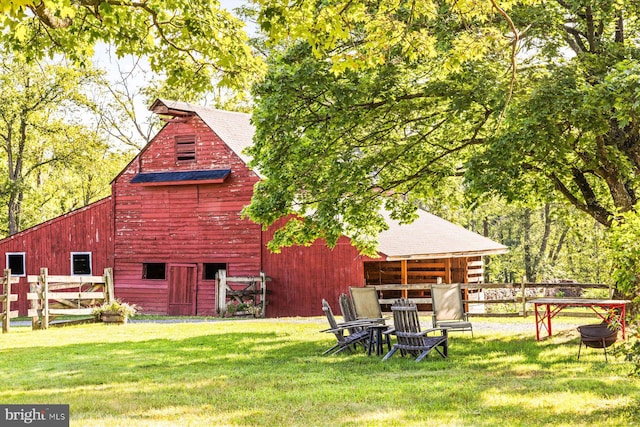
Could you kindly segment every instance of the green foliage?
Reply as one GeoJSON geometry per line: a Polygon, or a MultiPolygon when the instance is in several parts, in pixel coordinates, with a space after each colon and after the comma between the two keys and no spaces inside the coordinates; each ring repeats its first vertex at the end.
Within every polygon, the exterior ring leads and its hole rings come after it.
{"type": "Polygon", "coordinates": [[[637,160],[638,94],[640,87],[638,72],[639,47],[637,43],[639,10],[633,1],[606,2],[588,7],[580,3],[549,2],[514,12],[513,17],[523,26],[529,25],[522,47],[532,49],[531,54],[522,57],[515,96],[510,104],[502,127],[485,145],[481,155],[473,157],[466,172],[471,188],[480,193],[496,191],[513,201],[540,195],[548,200],[562,197],[606,226],[610,225],[614,212],[631,210],[638,199],[640,165],[637,160]]]}
{"type": "MultiPolygon", "coordinates": [[[[331,72],[338,74],[347,71],[361,70],[398,62],[398,58],[412,62],[424,62],[440,58],[443,71],[455,71],[467,62],[472,62],[485,55],[496,45],[505,43],[502,34],[494,28],[483,24],[498,19],[497,10],[488,2],[479,3],[472,0],[462,0],[437,2],[432,0],[418,1],[408,1],[386,0],[374,2],[366,0],[341,0],[328,2],[319,0],[300,1],[291,3],[280,0],[253,0],[259,8],[257,22],[267,34],[271,45],[301,40],[310,46],[315,57],[327,59],[331,72]]],[[[503,9],[510,10],[513,2],[500,2],[503,9]]],[[[525,0],[520,3],[529,4],[532,0],[525,0]]]]}
{"type": "Polygon", "coordinates": [[[271,243],[273,247],[311,242],[316,238],[325,238],[331,246],[341,234],[349,235],[361,251],[372,254],[377,233],[386,227],[379,210],[384,208],[403,221],[410,221],[414,210],[413,201],[446,193],[440,185],[454,175],[468,149],[482,141],[483,135],[475,132],[487,121],[487,112],[494,109],[496,100],[487,77],[492,74],[480,66],[472,73],[440,75],[437,61],[403,63],[399,61],[386,63],[376,68],[334,74],[329,63],[315,57],[307,44],[301,42],[273,58],[267,78],[253,89],[257,104],[253,117],[256,133],[254,146],[249,150],[265,179],[256,187],[253,202],[247,211],[253,219],[268,225],[284,215],[295,214],[306,219],[287,224],[271,243]]]}
{"type": "Polygon", "coordinates": [[[611,228],[609,237],[610,239],[611,252],[614,268],[613,276],[618,290],[627,297],[635,300],[635,305],[640,304],[640,215],[634,211],[630,211],[622,214],[619,218],[615,220],[611,228]]]}
{"type": "Polygon", "coordinates": [[[635,336],[630,337],[628,341],[621,346],[617,348],[615,354],[622,355],[625,361],[632,363],[633,369],[631,375],[636,377],[640,377],[640,334],[636,333],[635,336]]]}
{"type": "Polygon", "coordinates": [[[473,199],[499,195],[508,201],[533,206],[564,200],[608,228],[614,212],[631,210],[639,193],[638,119],[640,10],[635,2],[497,2],[508,15],[519,32],[516,80],[512,80],[511,40],[502,36],[514,31],[506,18],[488,3],[479,6],[477,2],[420,2],[419,10],[410,9],[417,2],[393,1],[282,2],[277,0],[260,0],[259,22],[270,37],[272,50],[267,78],[255,87],[256,145],[250,153],[264,177],[247,212],[255,220],[267,225],[284,215],[295,214],[298,221],[283,228],[270,245],[301,244],[323,236],[331,245],[341,233],[357,238],[355,242],[366,254],[374,251],[376,234],[385,227],[378,212],[382,207],[409,221],[414,204],[434,206],[437,200],[447,205],[453,177],[464,174],[463,190],[473,199]],[[418,49],[412,51],[414,36],[421,40],[418,49]]]}
{"type": "Polygon", "coordinates": [[[442,204],[435,201],[428,208],[443,217],[456,222],[469,229],[508,246],[509,252],[500,256],[484,257],[485,282],[519,282],[526,276],[527,281],[546,282],[558,279],[569,279],[584,283],[611,283],[611,261],[606,250],[607,246],[606,229],[586,214],[576,211],[565,203],[550,203],[542,205],[506,204],[502,199],[486,199],[467,207],[461,206],[457,209],[437,210],[442,204]]]}
{"type": "Polygon", "coordinates": [[[0,25],[2,42],[13,51],[22,55],[30,61],[63,54],[79,65],[89,64],[97,44],[102,43],[113,46],[118,57],[129,55],[147,58],[153,71],[165,76],[167,85],[180,88],[185,95],[206,92],[217,84],[243,91],[255,77],[261,74],[262,67],[260,59],[253,55],[242,21],[220,6],[219,1],[203,0],[149,0],[138,2],[78,0],[4,1],[0,2],[0,25]]]}
{"type": "Polygon", "coordinates": [[[129,159],[129,154],[112,149],[101,135],[86,121],[93,111],[93,105],[86,95],[98,83],[98,73],[88,69],[77,70],[62,63],[57,64],[44,62],[37,66],[33,66],[16,57],[7,56],[0,65],[0,159],[0,216],[4,225],[2,234],[11,234],[104,197],[110,193],[110,182],[113,177],[129,159]]]}

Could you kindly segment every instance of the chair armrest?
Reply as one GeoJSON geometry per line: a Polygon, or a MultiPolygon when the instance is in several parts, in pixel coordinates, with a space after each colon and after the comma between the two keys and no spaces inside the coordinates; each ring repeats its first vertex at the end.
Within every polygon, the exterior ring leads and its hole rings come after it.
{"type": "Polygon", "coordinates": [[[425,335],[432,332],[441,332],[441,334],[447,336],[448,334],[448,332],[446,328],[442,328],[436,327],[437,328],[432,328],[421,331],[422,334],[425,335]]]}
{"type": "Polygon", "coordinates": [[[390,318],[386,317],[378,318],[367,318],[363,317],[355,320],[352,322],[358,322],[377,323],[383,323],[390,318]]]}
{"type": "Polygon", "coordinates": [[[409,332],[395,331],[395,333],[394,333],[397,337],[404,338],[421,338],[425,336],[426,335],[423,330],[423,332],[409,332]]]}
{"type": "Polygon", "coordinates": [[[389,317],[371,318],[366,318],[362,317],[364,318],[359,318],[354,321],[358,322],[356,321],[361,321],[365,322],[381,324],[385,324],[387,320],[391,320],[390,319],[389,317]]]}
{"type": "Polygon", "coordinates": [[[440,336],[448,337],[448,333],[447,333],[446,329],[441,329],[437,328],[435,329],[426,330],[419,332],[403,332],[397,331],[394,333],[397,337],[406,338],[421,338],[428,337],[428,333],[430,332],[437,331],[442,331],[442,335],[440,336]]]}
{"type": "Polygon", "coordinates": [[[379,325],[378,322],[371,321],[371,319],[366,320],[362,319],[363,320],[358,320],[347,322],[338,323],[336,328],[331,328],[322,330],[319,332],[330,332],[332,333],[341,331],[347,329],[362,327],[366,328],[366,327],[374,325],[379,325]]]}

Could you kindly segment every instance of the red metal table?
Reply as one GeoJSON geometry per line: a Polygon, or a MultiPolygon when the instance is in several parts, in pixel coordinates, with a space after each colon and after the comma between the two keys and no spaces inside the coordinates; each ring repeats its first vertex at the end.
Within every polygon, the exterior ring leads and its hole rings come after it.
{"type": "Polygon", "coordinates": [[[552,336],[552,330],[551,319],[566,307],[587,307],[594,311],[599,317],[608,322],[616,322],[620,325],[623,339],[626,339],[625,328],[625,322],[626,304],[631,302],[627,300],[616,300],[577,298],[539,298],[529,301],[535,305],[536,329],[536,339],[540,341],[540,332],[541,328],[546,329],[548,336],[552,336]]]}

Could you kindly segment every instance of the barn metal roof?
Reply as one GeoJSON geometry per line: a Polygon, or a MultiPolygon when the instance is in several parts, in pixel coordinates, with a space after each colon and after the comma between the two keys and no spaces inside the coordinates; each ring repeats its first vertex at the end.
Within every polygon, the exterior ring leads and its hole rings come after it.
{"type": "Polygon", "coordinates": [[[150,185],[157,184],[163,184],[167,185],[174,184],[182,184],[192,182],[200,183],[205,182],[214,183],[223,182],[226,177],[231,173],[231,169],[217,169],[213,170],[202,170],[184,171],[162,172],[158,172],[138,173],[131,181],[131,183],[140,184],[146,184],[150,185]]]}
{"type": "MultiPolygon", "coordinates": [[[[400,224],[385,214],[389,229],[379,234],[379,253],[388,260],[442,258],[500,254],[508,252],[507,247],[494,241],[423,210],[418,210],[418,219],[409,224],[400,224]]],[[[219,110],[182,102],[157,99],[150,109],[159,114],[196,113],[246,164],[252,159],[244,153],[244,149],[251,145],[255,131],[249,114],[219,110]]]]}

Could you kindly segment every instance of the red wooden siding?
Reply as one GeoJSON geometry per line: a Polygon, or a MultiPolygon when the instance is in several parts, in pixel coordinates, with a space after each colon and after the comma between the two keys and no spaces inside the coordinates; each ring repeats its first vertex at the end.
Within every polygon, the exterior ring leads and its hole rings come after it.
{"type": "Polygon", "coordinates": [[[140,155],[114,181],[113,190],[115,205],[115,246],[114,279],[116,296],[139,305],[145,313],[167,313],[169,309],[169,295],[179,291],[173,287],[170,293],[169,264],[193,264],[196,268],[195,315],[215,315],[215,281],[203,279],[203,263],[227,263],[229,276],[259,275],[260,269],[261,226],[241,218],[240,212],[250,201],[254,185],[259,179],[229,147],[197,117],[193,116],[168,123],[140,155]],[[130,182],[137,173],[210,169],[230,169],[231,173],[222,184],[153,186],[142,186],[130,182]],[[196,161],[177,161],[175,140],[180,135],[195,135],[196,161]],[[142,264],[148,262],[167,263],[167,274],[165,280],[142,280],[142,264]]]}
{"type": "MultiPolygon", "coordinates": [[[[83,208],[28,229],[0,241],[0,264],[6,269],[6,252],[25,252],[25,266],[27,275],[39,274],[40,268],[45,267],[49,269],[49,274],[56,275],[71,275],[71,252],[92,252],[92,275],[102,275],[105,267],[111,267],[113,250],[112,211],[111,197],[110,197],[83,208]]],[[[26,296],[28,285],[25,276],[16,289],[19,296],[17,307],[22,315],[26,315],[28,307],[26,296]]]]}
{"type": "MultiPolygon", "coordinates": [[[[342,237],[334,249],[329,249],[323,241],[318,241],[308,247],[297,247],[283,248],[280,254],[272,254],[264,245],[262,250],[263,262],[263,270],[271,280],[266,287],[270,290],[266,312],[268,317],[291,316],[315,316],[322,315],[321,302],[323,298],[329,302],[336,313],[339,313],[338,298],[341,293],[348,293],[349,286],[363,286],[363,259],[347,238],[342,237]]],[[[265,245],[272,237],[275,226],[262,234],[265,245]]]]}

